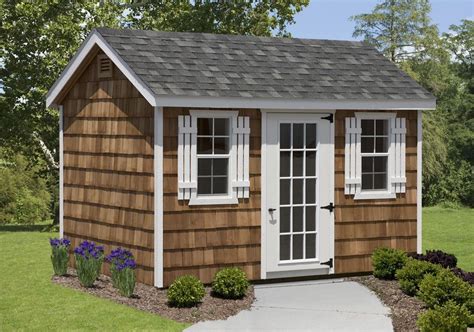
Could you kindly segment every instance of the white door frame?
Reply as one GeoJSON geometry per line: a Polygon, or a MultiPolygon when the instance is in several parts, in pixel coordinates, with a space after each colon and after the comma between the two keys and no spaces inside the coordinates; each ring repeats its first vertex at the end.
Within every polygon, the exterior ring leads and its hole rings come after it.
{"type": "MultiPolygon", "coordinates": [[[[267,223],[263,221],[267,219],[267,202],[266,198],[267,192],[266,184],[267,178],[265,172],[267,157],[267,115],[271,113],[304,114],[323,114],[332,115],[335,119],[335,110],[291,110],[269,109],[261,109],[261,193],[261,279],[292,277],[311,275],[326,274],[333,274],[335,265],[334,254],[334,212],[330,215],[332,225],[331,230],[332,234],[330,234],[333,240],[330,244],[330,252],[333,258],[333,267],[329,271],[320,269],[319,271],[311,270],[275,272],[271,272],[267,271],[267,223]]],[[[334,164],[335,152],[334,148],[335,140],[335,136],[334,121],[330,123],[330,150],[329,152],[332,157],[328,162],[330,167],[333,171],[330,174],[330,182],[329,195],[334,203],[334,164]]]]}

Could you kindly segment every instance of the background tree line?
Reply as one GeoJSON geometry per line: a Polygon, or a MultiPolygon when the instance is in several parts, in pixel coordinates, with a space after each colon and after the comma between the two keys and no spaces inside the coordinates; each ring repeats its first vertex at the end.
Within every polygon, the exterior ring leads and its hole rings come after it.
{"type": "MultiPolygon", "coordinates": [[[[58,180],[58,114],[56,110],[45,108],[45,95],[89,32],[95,27],[104,26],[118,28],[149,29],[167,31],[185,31],[289,37],[287,27],[294,22],[294,16],[308,5],[309,0],[215,1],[77,1],[55,0],[44,2],[33,2],[0,0],[0,81],[4,87],[0,97],[0,222],[35,222],[49,215],[57,220],[58,180]]],[[[472,113],[474,101],[473,92],[474,87],[472,57],[474,28],[472,21],[464,21],[452,26],[449,33],[441,35],[429,19],[430,6],[428,0],[386,0],[380,2],[371,13],[358,15],[352,18],[356,22],[355,37],[361,37],[376,47],[438,98],[437,111],[426,112],[424,119],[424,203],[430,205],[446,201],[474,206],[473,156],[474,124],[472,113]]]]}

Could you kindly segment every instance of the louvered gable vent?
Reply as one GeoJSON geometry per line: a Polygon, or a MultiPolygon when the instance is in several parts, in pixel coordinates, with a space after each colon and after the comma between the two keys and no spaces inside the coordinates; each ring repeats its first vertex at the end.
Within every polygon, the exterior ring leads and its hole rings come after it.
{"type": "Polygon", "coordinates": [[[112,76],[112,71],[113,65],[111,61],[105,54],[102,54],[97,56],[98,65],[97,63],[98,73],[98,78],[111,78],[112,76]]]}

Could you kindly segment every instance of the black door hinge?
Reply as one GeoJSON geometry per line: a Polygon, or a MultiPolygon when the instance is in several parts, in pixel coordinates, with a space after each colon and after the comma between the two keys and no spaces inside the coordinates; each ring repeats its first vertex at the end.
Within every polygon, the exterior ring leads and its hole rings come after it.
{"type": "Polygon", "coordinates": [[[335,207],[335,205],[333,205],[332,201],[330,204],[325,206],[321,206],[321,209],[326,209],[330,211],[332,213],[335,207]]]}
{"type": "Polygon", "coordinates": [[[331,123],[333,123],[334,119],[334,118],[333,114],[331,114],[325,117],[323,117],[321,118],[327,120],[331,123]]]}
{"type": "Polygon", "coordinates": [[[322,262],[319,264],[324,265],[328,265],[331,269],[333,266],[333,260],[331,257],[329,260],[325,262],[322,262]]]}

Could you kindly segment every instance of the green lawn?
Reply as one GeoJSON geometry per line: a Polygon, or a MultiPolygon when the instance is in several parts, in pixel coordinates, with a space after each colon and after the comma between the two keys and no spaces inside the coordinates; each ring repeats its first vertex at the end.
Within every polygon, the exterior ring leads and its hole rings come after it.
{"type": "Polygon", "coordinates": [[[38,231],[41,227],[34,227],[27,231],[26,227],[10,226],[0,226],[0,331],[30,330],[43,331],[72,330],[104,330],[137,331],[148,330],[171,331],[180,331],[187,326],[182,324],[103,299],[98,298],[81,292],[56,285],[51,283],[52,268],[49,257],[49,247],[48,238],[58,235],[54,233],[42,233],[38,231]]]}
{"type": "Polygon", "coordinates": [[[474,271],[474,209],[461,208],[457,209],[449,209],[438,207],[423,208],[423,250],[430,249],[439,249],[455,255],[458,259],[458,266],[468,271],[474,271]]]}

